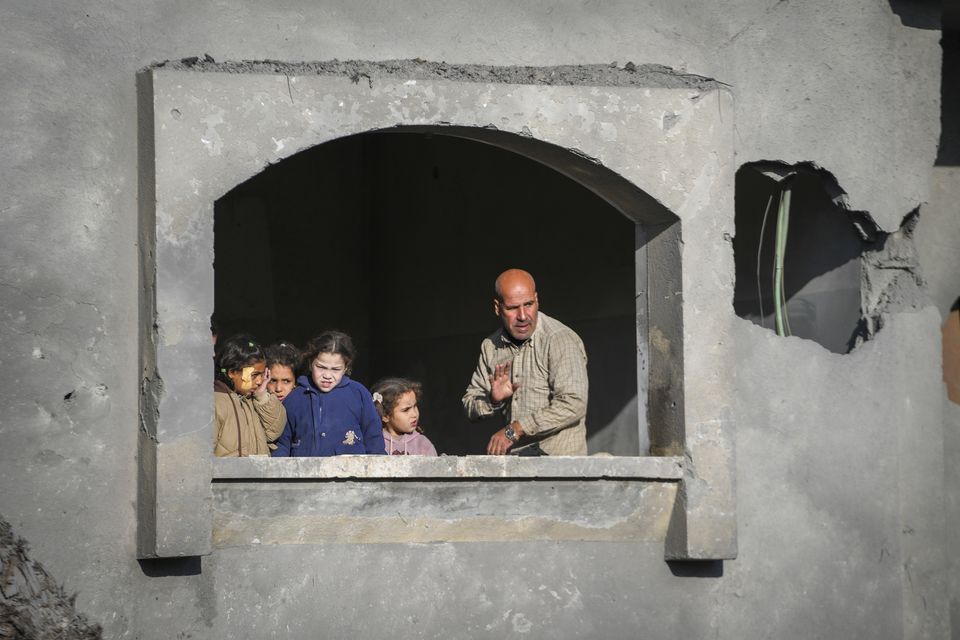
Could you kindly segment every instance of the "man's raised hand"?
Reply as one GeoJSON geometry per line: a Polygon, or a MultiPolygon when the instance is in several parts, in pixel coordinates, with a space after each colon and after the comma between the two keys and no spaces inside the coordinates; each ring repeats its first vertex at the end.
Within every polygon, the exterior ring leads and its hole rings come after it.
{"type": "Polygon", "coordinates": [[[496,366],[493,374],[489,376],[491,387],[490,395],[493,404],[499,404],[513,395],[513,394],[519,386],[511,381],[511,369],[512,365],[508,362],[496,366]]]}

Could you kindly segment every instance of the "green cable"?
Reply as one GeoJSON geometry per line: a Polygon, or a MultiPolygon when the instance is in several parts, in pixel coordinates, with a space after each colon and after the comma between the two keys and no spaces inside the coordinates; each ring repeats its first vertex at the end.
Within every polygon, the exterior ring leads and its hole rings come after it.
{"type": "Polygon", "coordinates": [[[785,281],[785,262],[787,238],[788,234],[792,191],[788,188],[785,192],[785,204],[783,240],[783,257],[781,267],[781,298],[783,302],[783,318],[787,336],[792,336],[792,331],[790,324],[784,285],[785,281]]]}
{"type": "Polygon", "coordinates": [[[791,196],[791,191],[789,187],[785,187],[781,193],[777,219],[775,245],[774,268],[774,307],[776,331],[779,336],[789,335],[789,322],[786,316],[784,284],[783,280],[784,266],[789,219],[789,212],[791,196]]]}
{"type": "Polygon", "coordinates": [[[765,234],[765,230],[774,195],[772,192],[768,198],[767,205],[762,220],[760,235],[760,239],[758,243],[756,261],[756,280],[758,300],[760,324],[766,329],[763,305],[763,301],[761,279],[762,251],[765,234]]]}

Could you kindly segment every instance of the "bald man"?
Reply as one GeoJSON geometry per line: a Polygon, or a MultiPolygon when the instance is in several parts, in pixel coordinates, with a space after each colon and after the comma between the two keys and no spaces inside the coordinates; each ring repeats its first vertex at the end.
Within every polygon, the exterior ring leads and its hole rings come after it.
{"type": "Polygon", "coordinates": [[[478,420],[497,414],[503,417],[506,426],[495,432],[488,443],[487,453],[493,455],[515,454],[520,455],[587,455],[585,419],[587,406],[588,386],[586,366],[587,359],[582,340],[567,326],[539,311],[539,303],[534,278],[526,271],[510,268],[496,279],[493,308],[502,326],[482,342],[479,362],[461,403],[469,419],[478,420]]]}

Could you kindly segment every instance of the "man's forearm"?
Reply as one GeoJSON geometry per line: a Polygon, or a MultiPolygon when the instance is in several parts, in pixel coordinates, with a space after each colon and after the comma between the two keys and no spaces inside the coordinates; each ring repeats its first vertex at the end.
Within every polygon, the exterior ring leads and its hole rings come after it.
{"type": "Polygon", "coordinates": [[[554,397],[548,406],[517,420],[521,424],[524,435],[544,435],[576,425],[585,417],[587,405],[586,394],[572,393],[554,397]]]}
{"type": "Polygon", "coordinates": [[[490,395],[490,368],[487,364],[485,355],[482,350],[478,364],[462,399],[462,405],[469,420],[478,420],[494,414],[501,406],[492,402],[490,395]]]}
{"type": "Polygon", "coordinates": [[[502,408],[502,404],[497,405],[492,402],[488,392],[468,388],[467,392],[462,399],[462,404],[467,416],[471,420],[478,420],[492,415],[502,408]]]}

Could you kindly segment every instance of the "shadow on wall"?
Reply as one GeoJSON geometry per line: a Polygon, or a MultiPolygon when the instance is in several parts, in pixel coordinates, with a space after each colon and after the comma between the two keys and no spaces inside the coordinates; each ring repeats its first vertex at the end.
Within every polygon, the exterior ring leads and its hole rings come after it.
{"type": "Polygon", "coordinates": [[[942,31],[941,43],[942,53],[941,80],[941,131],[936,166],[960,166],[960,0],[889,0],[892,11],[897,15],[904,26],[921,29],[942,31]]]}
{"type": "Polygon", "coordinates": [[[707,560],[705,561],[668,561],[667,563],[672,574],[677,577],[721,578],[724,574],[724,564],[722,560],[707,560]]]}
{"type": "Polygon", "coordinates": [[[932,30],[941,30],[941,6],[944,0],[889,0],[891,10],[897,15],[904,26],[921,29],[932,30]]]}
{"type": "Polygon", "coordinates": [[[782,277],[782,316],[785,334],[813,340],[835,353],[847,353],[852,349],[859,331],[861,315],[861,256],[867,244],[854,219],[835,201],[840,192],[814,168],[754,163],[742,166],[736,174],[736,236],[733,241],[736,270],[734,305],[737,315],[776,331],[776,308],[775,283],[782,277]],[[790,192],[789,217],[782,220],[785,250],[777,257],[778,204],[784,191],[790,192]],[[783,268],[777,273],[778,263],[783,268]]]}
{"type": "Polygon", "coordinates": [[[138,560],[141,570],[145,576],[150,577],[191,576],[202,574],[202,560],[200,556],[184,556],[186,557],[170,558],[142,559],[138,560]]]}
{"type": "MultiPolygon", "coordinates": [[[[945,27],[941,42],[943,54],[941,73],[941,132],[937,158],[935,164],[939,166],[960,166],[960,15],[956,19],[958,24],[951,26],[950,30],[945,27]]],[[[959,15],[960,9],[955,9],[959,15]]]]}
{"type": "Polygon", "coordinates": [[[947,389],[948,398],[955,404],[960,404],[960,299],[959,297],[952,307],[942,327],[943,355],[943,376],[947,389]]]}
{"type": "Polygon", "coordinates": [[[536,276],[542,311],[568,324],[583,338],[589,358],[590,398],[587,420],[589,451],[636,456],[642,446],[638,432],[634,223],[585,187],[528,158],[470,140],[423,133],[381,131],[330,141],[280,162],[224,195],[215,205],[215,309],[223,336],[248,329],[266,344],[282,338],[300,345],[324,329],[337,328],[352,334],[360,352],[353,376],[368,386],[381,377],[400,374],[423,382],[422,414],[425,432],[442,454],[480,453],[497,427],[492,421],[472,425],[463,417],[460,400],[478,359],[480,341],[498,326],[493,311],[493,280],[502,269],[521,266],[536,276]]]}

